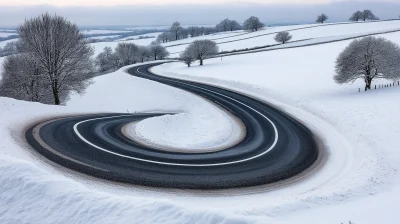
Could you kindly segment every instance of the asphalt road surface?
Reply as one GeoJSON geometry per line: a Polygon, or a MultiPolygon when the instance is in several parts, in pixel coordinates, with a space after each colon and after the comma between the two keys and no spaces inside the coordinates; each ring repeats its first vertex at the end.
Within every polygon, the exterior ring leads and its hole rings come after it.
{"type": "Polygon", "coordinates": [[[271,183],[286,179],[302,173],[316,161],[318,156],[318,149],[312,134],[306,127],[274,107],[242,94],[213,86],[154,75],[147,69],[158,64],[151,64],[132,68],[128,71],[131,75],[147,79],[188,91],[205,98],[221,106],[240,119],[246,127],[247,131],[245,138],[235,146],[221,151],[202,153],[191,153],[169,152],[150,148],[139,144],[124,136],[121,129],[125,124],[151,117],[160,116],[165,114],[102,114],[66,117],[51,120],[37,124],[27,130],[26,139],[33,148],[49,159],[71,169],[101,178],[121,182],[157,187],[192,189],[220,189],[253,186],[271,183]]]}

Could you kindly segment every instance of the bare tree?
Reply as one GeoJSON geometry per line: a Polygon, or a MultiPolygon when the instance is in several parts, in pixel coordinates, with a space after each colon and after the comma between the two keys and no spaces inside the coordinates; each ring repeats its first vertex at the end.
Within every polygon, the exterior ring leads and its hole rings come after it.
{"type": "Polygon", "coordinates": [[[169,56],[169,52],[167,51],[165,47],[164,47],[159,44],[154,44],[150,45],[150,50],[151,54],[154,58],[154,60],[161,59],[163,59],[169,56]]]}
{"type": "Polygon", "coordinates": [[[179,36],[179,34],[182,28],[179,22],[174,22],[170,28],[170,32],[174,34],[175,38],[175,40],[178,40],[179,36]]]}
{"type": "Polygon", "coordinates": [[[138,51],[139,49],[139,56],[142,63],[147,59],[151,58],[152,55],[149,48],[145,46],[139,46],[138,49],[139,47],[138,51]]]}
{"type": "Polygon", "coordinates": [[[281,31],[283,32],[279,32],[275,37],[275,40],[280,43],[284,44],[291,40],[292,39],[292,35],[290,35],[290,33],[286,31],[281,31]]]}
{"type": "Polygon", "coordinates": [[[209,40],[199,40],[192,42],[187,48],[185,51],[186,52],[189,54],[192,54],[194,58],[200,60],[200,65],[203,65],[203,60],[211,56],[218,54],[218,47],[216,43],[216,42],[209,40]]]}
{"type": "Polygon", "coordinates": [[[357,21],[362,20],[363,14],[363,12],[359,11],[355,11],[357,12],[354,12],[352,16],[351,16],[349,20],[352,21],[359,22],[357,21]]]}
{"type": "Polygon", "coordinates": [[[373,14],[371,10],[367,9],[363,11],[361,17],[361,18],[363,21],[370,20],[379,20],[379,18],[373,14]]]}
{"type": "Polygon", "coordinates": [[[185,63],[189,68],[194,61],[195,61],[195,57],[193,53],[194,52],[187,51],[187,50],[183,52],[180,55],[179,59],[185,63]]]}
{"type": "Polygon", "coordinates": [[[398,80],[400,77],[400,48],[398,45],[383,38],[371,37],[366,37],[361,39],[355,40],[339,55],[336,61],[336,74],[333,79],[339,84],[347,83],[351,83],[358,79],[363,79],[365,83],[365,91],[371,88],[371,84],[374,79],[382,78],[394,80],[398,80]]]}
{"type": "Polygon", "coordinates": [[[119,58],[122,64],[122,66],[124,66],[136,63],[139,57],[139,55],[138,57],[139,51],[138,46],[132,43],[119,43],[116,48],[115,51],[115,53],[119,58]]]}
{"type": "Polygon", "coordinates": [[[2,79],[0,85],[0,96],[8,97],[20,100],[45,103],[49,104],[53,102],[53,99],[51,93],[51,84],[44,71],[34,59],[33,61],[31,56],[27,54],[16,54],[6,58],[3,64],[3,68],[2,79]]]}
{"type": "Polygon", "coordinates": [[[319,15],[316,21],[318,23],[323,23],[329,19],[330,18],[326,15],[324,14],[320,14],[322,15],[319,15]]]}
{"type": "Polygon", "coordinates": [[[264,25],[257,17],[253,16],[249,18],[244,22],[243,27],[245,30],[252,31],[257,31],[264,27],[264,25]]]}
{"type": "Polygon", "coordinates": [[[93,64],[91,57],[93,54],[93,50],[88,43],[84,35],[80,33],[78,26],[57,15],[51,15],[47,13],[38,17],[27,20],[17,29],[20,37],[20,44],[22,52],[28,53],[33,59],[44,71],[50,81],[54,100],[54,104],[59,105],[61,102],[60,96],[65,92],[73,90],[80,93],[85,89],[88,83],[88,79],[91,75],[93,64]]]}

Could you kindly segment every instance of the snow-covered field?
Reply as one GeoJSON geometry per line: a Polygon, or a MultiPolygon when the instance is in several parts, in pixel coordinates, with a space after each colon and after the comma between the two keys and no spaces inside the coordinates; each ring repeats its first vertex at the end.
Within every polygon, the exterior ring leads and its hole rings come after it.
{"type": "Polygon", "coordinates": [[[12,40],[0,41],[0,47],[4,47],[7,43],[16,41],[16,39],[10,39],[12,40]]]}
{"type": "MultiPolygon", "coordinates": [[[[363,88],[363,81],[358,81],[352,85],[339,86],[333,82],[335,58],[348,45],[350,40],[328,44],[227,57],[206,60],[204,67],[196,66],[189,68],[181,63],[166,64],[153,69],[156,73],[219,85],[245,92],[277,105],[288,112],[298,117],[327,142],[337,137],[337,142],[342,142],[348,154],[343,154],[343,149],[334,144],[328,144],[328,160],[320,172],[325,172],[326,167],[333,166],[340,175],[334,176],[317,185],[309,185],[314,187],[296,194],[296,190],[308,182],[317,181],[322,177],[316,174],[301,184],[292,186],[284,197],[277,191],[266,195],[258,194],[258,201],[264,201],[254,206],[248,212],[253,215],[260,216],[266,215],[284,223],[346,223],[350,220],[356,223],[396,223],[400,218],[398,211],[400,199],[400,173],[398,175],[400,155],[398,148],[398,136],[400,136],[400,121],[393,117],[400,112],[400,105],[392,103],[400,100],[400,86],[358,93],[358,88],[363,88]],[[324,120],[327,126],[323,129],[313,128],[322,127],[318,120],[324,120]],[[308,114],[316,119],[305,119],[303,113],[308,114]],[[336,137],[329,126],[341,134],[336,137]],[[335,161],[338,155],[340,159],[335,161]]],[[[379,35],[400,44],[400,32],[379,35]]],[[[234,205],[233,210],[238,213],[243,210],[244,199],[239,203],[234,205]]],[[[374,84],[385,83],[381,81],[374,84]]]]}
{"type": "Polygon", "coordinates": [[[16,33],[2,32],[0,30],[0,37],[7,37],[12,35],[16,35],[16,33]]]}
{"type": "MultiPolygon", "coordinates": [[[[202,99],[186,92],[130,76],[122,70],[96,78],[83,96],[74,95],[64,108],[0,98],[0,184],[0,223],[7,223],[127,223],[278,223],[282,224],[303,223],[337,224],[352,221],[358,224],[397,223],[400,218],[398,212],[400,201],[400,154],[397,143],[400,132],[400,121],[395,118],[400,111],[400,86],[358,93],[358,88],[363,88],[363,82],[340,86],[333,82],[334,63],[337,56],[351,41],[345,41],[290,49],[286,49],[205,60],[205,65],[188,68],[183,63],[171,63],[156,67],[153,71],[163,75],[209,83],[240,91],[276,105],[304,122],[321,139],[327,150],[327,159],[316,173],[301,182],[284,187],[260,187],[228,191],[205,192],[153,189],[106,182],[70,171],[48,161],[33,151],[21,141],[23,130],[34,121],[51,116],[97,112],[149,112],[153,111],[174,112],[179,114],[146,120],[132,127],[137,136],[151,144],[158,144],[173,147],[205,148],[228,140],[231,133],[237,128],[225,113],[202,99]]],[[[326,26],[296,31],[294,36],[325,39],[335,36],[346,36],[361,33],[400,28],[400,21],[389,22],[326,26]]],[[[232,48],[237,49],[264,43],[267,39],[254,38],[252,42],[243,41],[232,42],[232,48]]],[[[269,28],[264,31],[233,37],[239,39],[249,35],[287,30],[290,26],[269,28]]],[[[380,35],[400,44],[400,32],[380,35]]],[[[98,53],[105,46],[115,47],[118,42],[92,44],[98,53]]],[[[240,32],[226,33],[205,37],[212,38],[237,36],[240,32]]]]}
{"type": "MultiPolygon", "coordinates": [[[[374,22],[347,23],[341,24],[326,24],[322,26],[316,25],[300,25],[276,27],[267,28],[259,32],[241,33],[241,35],[234,34],[234,35],[228,33],[211,36],[198,37],[195,39],[215,39],[218,44],[220,51],[228,51],[277,44],[274,38],[275,34],[274,33],[287,30],[295,30],[290,32],[293,37],[292,41],[304,40],[312,38],[339,38],[342,36],[356,35],[400,29],[400,20],[394,20],[396,21],[374,22]]],[[[168,51],[174,56],[179,55],[173,53],[178,53],[184,51],[187,46],[192,40],[180,40],[164,44],[164,46],[168,46],[181,44],[183,45],[168,47],[168,51]]]]}
{"type": "Polygon", "coordinates": [[[153,42],[156,39],[159,34],[161,34],[161,32],[154,32],[156,33],[152,33],[137,35],[131,36],[120,39],[119,40],[119,41],[123,41],[129,39],[137,39],[142,36],[149,36],[154,37],[153,42]]]}
{"type": "Polygon", "coordinates": [[[114,49],[118,44],[118,43],[122,42],[133,43],[138,45],[147,46],[151,44],[151,42],[155,41],[159,33],[148,33],[150,34],[136,35],[127,37],[116,41],[110,42],[104,42],[92,43],[91,46],[94,47],[95,51],[94,55],[97,55],[103,51],[104,47],[110,47],[114,49]],[[141,36],[150,36],[153,38],[140,39],[138,38],[141,36]],[[132,39],[133,37],[133,40],[126,40],[128,39],[132,39]]]}
{"type": "Polygon", "coordinates": [[[103,51],[104,47],[110,47],[114,49],[115,49],[118,44],[119,43],[124,42],[129,43],[133,43],[139,45],[146,46],[151,45],[149,44],[157,38],[149,38],[145,39],[138,39],[126,41],[122,41],[106,42],[101,42],[89,44],[95,49],[94,55],[98,55],[99,54],[103,51]]]}
{"type": "Polygon", "coordinates": [[[106,34],[119,33],[130,32],[127,30],[99,30],[96,29],[92,30],[81,30],[81,33],[89,35],[90,34],[106,34]]]}

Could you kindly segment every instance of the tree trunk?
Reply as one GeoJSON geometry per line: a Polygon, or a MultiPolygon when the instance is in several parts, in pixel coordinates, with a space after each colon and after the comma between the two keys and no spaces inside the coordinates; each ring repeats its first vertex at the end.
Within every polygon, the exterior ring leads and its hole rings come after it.
{"type": "Polygon", "coordinates": [[[59,93],[57,88],[55,84],[53,84],[52,91],[53,89],[54,103],[56,105],[60,105],[59,93]]]}
{"type": "Polygon", "coordinates": [[[368,75],[365,79],[365,85],[366,83],[365,90],[366,91],[368,91],[366,90],[371,89],[372,78],[369,76],[368,75]]]}
{"type": "Polygon", "coordinates": [[[203,59],[200,59],[200,64],[202,67],[203,63],[203,59]]]}

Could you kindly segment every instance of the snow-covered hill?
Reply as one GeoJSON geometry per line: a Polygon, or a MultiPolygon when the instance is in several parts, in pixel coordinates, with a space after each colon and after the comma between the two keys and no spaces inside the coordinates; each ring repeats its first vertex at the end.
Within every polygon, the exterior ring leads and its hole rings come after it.
{"type": "MultiPolygon", "coordinates": [[[[333,83],[334,61],[338,54],[349,44],[350,40],[331,43],[226,57],[206,60],[203,68],[196,65],[190,68],[179,62],[158,66],[154,71],[164,75],[210,83],[237,90],[272,103],[296,117],[311,128],[327,147],[328,156],[326,162],[319,172],[300,183],[296,183],[285,188],[261,187],[229,191],[201,192],[165,190],[123,185],[103,181],[73,172],[50,162],[30,149],[22,140],[25,128],[37,120],[59,115],[100,112],[136,112],[157,111],[180,112],[179,115],[141,121],[139,132],[142,138],[152,142],[178,147],[188,143],[191,147],[206,146],[219,142],[232,132],[229,120],[218,110],[203,99],[173,88],[130,76],[122,70],[96,78],[83,96],[74,95],[65,107],[50,106],[4,98],[0,98],[0,223],[55,223],[211,223],[280,223],[284,224],[301,223],[322,223],[331,224],[346,223],[350,220],[358,224],[397,223],[400,191],[399,159],[400,155],[397,144],[400,124],[396,116],[400,111],[400,106],[396,103],[400,98],[400,86],[358,93],[358,88],[363,87],[362,82],[341,86],[333,83]],[[174,130],[174,135],[161,135],[166,130],[174,130]],[[188,135],[186,130],[192,130],[195,135],[188,135]]],[[[220,50],[238,49],[269,44],[273,39],[272,32],[315,26],[311,28],[292,31],[294,38],[317,38],[323,40],[400,28],[400,21],[370,23],[340,24],[326,26],[306,25],[276,27],[253,33],[239,31],[200,37],[219,40],[220,50]]],[[[184,49],[185,45],[171,46],[191,42],[194,38],[165,44],[171,52],[184,49]]],[[[394,32],[383,36],[400,44],[400,32],[394,32]]],[[[92,44],[98,53],[104,47],[118,42],[92,44]]]]}
{"type": "MultiPolygon", "coordinates": [[[[255,196],[239,196],[233,199],[225,199],[222,203],[228,203],[231,210],[237,213],[247,212],[255,216],[270,216],[283,223],[324,223],[329,224],[346,223],[350,220],[356,223],[396,223],[400,217],[397,211],[399,207],[400,186],[398,138],[400,134],[400,120],[395,117],[400,111],[400,106],[396,103],[400,98],[400,87],[396,81],[395,87],[379,89],[379,84],[389,84],[391,81],[378,81],[373,83],[373,90],[368,92],[359,92],[359,88],[363,89],[364,83],[360,80],[351,85],[337,85],[333,80],[335,60],[339,53],[349,44],[351,40],[297,48],[247,54],[206,60],[204,66],[193,65],[190,69],[183,63],[164,64],[153,69],[155,73],[186,79],[195,80],[244,92],[276,105],[296,117],[310,127],[326,144],[328,156],[327,160],[318,173],[302,183],[273,192],[259,193],[255,196]],[[264,201],[253,206],[249,209],[250,204],[255,201],[264,201]],[[378,89],[374,89],[376,84],[378,89]]],[[[400,31],[388,34],[378,35],[400,44],[400,31]]],[[[224,206],[216,200],[210,199],[204,206],[220,208],[224,206]]],[[[349,34],[348,25],[337,25],[337,27],[343,26],[343,32],[336,28],[336,35],[349,34]]],[[[320,32],[313,31],[315,37],[331,34],[322,28],[320,32]]],[[[375,27],[354,31],[357,32],[370,31],[375,27]]],[[[396,28],[394,21],[387,24],[396,28]]],[[[303,30],[307,36],[311,30],[303,30]]],[[[400,23],[396,21],[399,29],[400,23]]]]}

